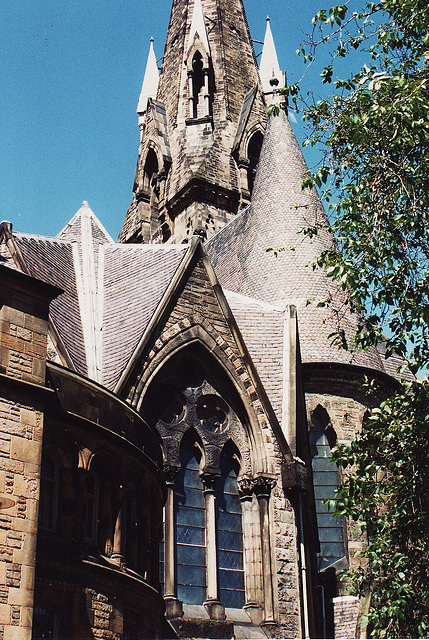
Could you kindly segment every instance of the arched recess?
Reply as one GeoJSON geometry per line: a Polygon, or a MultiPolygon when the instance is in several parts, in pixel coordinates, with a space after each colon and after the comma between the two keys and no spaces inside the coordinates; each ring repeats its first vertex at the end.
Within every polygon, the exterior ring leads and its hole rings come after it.
{"type": "MultiPolygon", "coordinates": [[[[134,401],[139,412],[153,425],[161,415],[154,413],[156,405],[164,412],[170,412],[169,420],[175,423],[175,431],[185,430],[190,426],[194,426],[204,441],[210,440],[210,430],[202,426],[202,418],[196,415],[196,407],[191,410],[185,407],[187,397],[192,397],[196,403],[200,394],[210,394],[210,388],[226,402],[231,411],[231,415],[228,428],[221,434],[216,435],[217,441],[223,444],[229,436],[231,428],[235,429],[234,439],[242,452],[243,457],[241,475],[271,473],[271,461],[267,458],[258,417],[243,383],[244,371],[241,371],[241,380],[231,362],[217,343],[215,334],[210,335],[200,324],[177,335],[174,340],[169,340],[151,361],[137,385],[134,401]],[[187,365],[180,364],[181,360],[192,364],[186,373],[182,371],[187,365]],[[191,378],[196,375],[196,381],[191,378]]],[[[171,430],[168,435],[163,435],[165,460],[169,465],[178,456],[178,447],[171,439],[171,430]],[[175,458],[171,457],[175,449],[175,458]]],[[[213,464],[210,459],[207,464],[213,464]]]]}
{"type": "Polygon", "coordinates": [[[142,158],[141,170],[140,187],[138,191],[139,211],[140,218],[146,226],[146,240],[155,235],[161,225],[161,232],[164,242],[171,236],[171,231],[165,216],[162,212],[162,202],[164,195],[165,169],[162,156],[157,146],[153,141],[149,141],[145,153],[142,158]]]}
{"type": "Polygon", "coordinates": [[[189,119],[194,120],[209,118],[212,114],[212,108],[214,93],[214,78],[211,60],[204,45],[197,34],[192,44],[188,51],[186,62],[187,66],[189,99],[189,119]]]}
{"type": "MultiPolygon", "coordinates": [[[[269,467],[258,418],[232,363],[224,356],[212,336],[207,335],[201,326],[193,327],[165,343],[158,353],[154,355],[140,383],[138,408],[148,423],[153,424],[162,436],[168,492],[165,514],[164,559],[164,594],[167,605],[167,616],[173,618],[183,614],[182,605],[207,605],[214,620],[225,606],[236,608],[244,606],[262,611],[267,601],[263,576],[267,571],[262,559],[262,531],[260,499],[269,500],[269,492],[259,495],[260,484],[269,467]],[[192,548],[197,557],[189,559],[192,554],[178,535],[183,533],[182,526],[189,541],[195,536],[192,548]],[[185,554],[192,568],[187,574],[179,559],[185,554]]],[[[268,534],[266,544],[269,549],[272,534],[268,534]]],[[[244,366],[240,367],[241,376],[245,377],[244,366]]],[[[264,616],[272,620],[272,612],[264,616]]]]}

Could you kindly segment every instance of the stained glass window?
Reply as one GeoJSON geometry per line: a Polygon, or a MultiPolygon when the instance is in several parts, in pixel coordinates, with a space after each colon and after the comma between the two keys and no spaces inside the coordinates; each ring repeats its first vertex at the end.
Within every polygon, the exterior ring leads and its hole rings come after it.
{"type": "Polygon", "coordinates": [[[237,472],[234,468],[233,459],[221,456],[221,477],[216,486],[217,536],[217,558],[220,600],[225,607],[240,608],[245,605],[244,577],[243,554],[242,513],[237,487],[237,472]]]}
{"type": "Polygon", "coordinates": [[[184,604],[202,604],[206,596],[206,559],[205,536],[205,502],[200,475],[199,453],[196,448],[186,444],[182,446],[180,455],[181,469],[177,477],[175,485],[175,528],[177,583],[177,596],[184,604]]]}
{"type": "Polygon", "coordinates": [[[331,445],[326,434],[324,421],[313,416],[314,426],[310,432],[310,443],[312,454],[312,463],[316,510],[320,547],[318,562],[320,571],[326,569],[345,556],[344,534],[342,519],[334,516],[324,501],[336,499],[335,491],[339,484],[338,470],[331,458],[331,445]]]}

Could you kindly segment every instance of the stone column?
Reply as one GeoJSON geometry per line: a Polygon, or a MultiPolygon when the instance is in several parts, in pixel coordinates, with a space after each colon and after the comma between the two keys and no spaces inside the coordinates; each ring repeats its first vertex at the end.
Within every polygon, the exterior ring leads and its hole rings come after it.
{"type": "Polygon", "coordinates": [[[204,488],[206,515],[206,600],[204,605],[209,614],[210,618],[214,620],[225,620],[225,608],[219,601],[217,570],[216,526],[215,484],[219,475],[206,473],[201,476],[204,488]]]}
{"type": "Polygon", "coordinates": [[[125,496],[121,488],[120,490],[118,500],[118,509],[115,522],[113,541],[113,548],[111,558],[111,560],[120,566],[124,566],[125,564],[123,531],[125,504],[125,496]]]}
{"type": "Polygon", "coordinates": [[[245,571],[245,581],[246,603],[244,607],[251,619],[252,623],[259,626],[262,621],[262,611],[259,602],[261,601],[262,591],[259,578],[261,572],[257,570],[261,567],[260,558],[261,554],[259,518],[258,513],[255,514],[253,501],[254,497],[253,490],[253,481],[243,477],[238,483],[238,490],[242,508],[243,544],[245,571]]]}
{"type": "Polygon", "coordinates": [[[263,581],[264,595],[264,614],[263,625],[271,625],[276,624],[274,617],[274,595],[273,582],[274,578],[272,564],[271,541],[271,529],[269,511],[269,500],[272,488],[277,483],[273,478],[260,476],[254,480],[254,491],[258,499],[260,514],[261,544],[262,548],[263,581]]]}
{"type": "Polygon", "coordinates": [[[194,100],[194,91],[193,76],[192,72],[188,72],[189,92],[189,118],[194,118],[194,107],[195,109],[194,100]]]}
{"type": "Polygon", "coordinates": [[[176,575],[175,552],[174,527],[175,521],[174,498],[174,479],[180,468],[173,465],[164,465],[164,471],[167,487],[167,496],[165,510],[164,551],[164,598],[166,605],[166,617],[169,619],[183,616],[183,607],[181,602],[176,596],[176,575]]]}
{"type": "Polygon", "coordinates": [[[204,69],[204,95],[205,107],[205,111],[204,115],[209,117],[210,113],[210,103],[209,82],[209,73],[208,69],[204,69]]]}

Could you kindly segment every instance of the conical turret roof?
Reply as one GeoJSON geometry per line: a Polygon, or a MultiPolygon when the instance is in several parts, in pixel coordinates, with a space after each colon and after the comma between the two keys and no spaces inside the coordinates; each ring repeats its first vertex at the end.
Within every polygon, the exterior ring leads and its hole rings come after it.
{"type": "MultiPolygon", "coordinates": [[[[210,239],[207,247],[223,288],[264,301],[281,308],[288,304],[297,306],[303,362],[350,362],[351,354],[331,346],[332,339],[330,335],[340,327],[351,337],[357,326],[358,319],[345,304],[345,293],[328,278],[322,269],[313,270],[312,263],[321,252],[333,244],[333,238],[328,230],[322,230],[313,238],[304,235],[301,230],[318,222],[326,222],[326,216],[316,189],[302,191],[302,181],[308,174],[308,169],[286,114],[282,111],[279,116],[272,116],[269,121],[261,153],[251,205],[210,239]],[[329,298],[334,303],[325,309],[316,304],[329,298]],[[267,253],[268,248],[276,250],[267,253]]],[[[383,370],[379,354],[375,350],[370,353],[354,355],[354,363],[383,370]]]]}

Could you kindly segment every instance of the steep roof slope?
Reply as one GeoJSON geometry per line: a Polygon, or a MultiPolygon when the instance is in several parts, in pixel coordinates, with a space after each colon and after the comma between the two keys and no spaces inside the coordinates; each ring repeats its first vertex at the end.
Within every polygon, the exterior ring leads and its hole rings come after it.
{"type": "Polygon", "coordinates": [[[180,263],[183,259],[187,249],[187,245],[135,245],[116,244],[105,246],[103,256],[103,282],[104,300],[102,316],[103,350],[103,370],[101,382],[109,389],[113,389],[127,364],[180,263]]]}
{"type": "MultiPolygon", "coordinates": [[[[344,303],[344,294],[338,286],[329,279],[321,269],[312,270],[311,263],[323,250],[332,245],[333,239],[330,233],[322,230],[313,238],[306,237],[299,230],[327,219],[316,189],[302,191],[301,184],[309,172],[286,114],[282,111],[279,116],[272,116],[269,121],[261,153],[251,204],[208,241],[207,249],[223,288],[282,307],[289,303],[297,306],[303,362],[327,362],[350,363],[351,353],[331,347],[330,334],[340,326],[350,338],[359,320],[344,303]],[[318,308],[317,303],[328,298],[335,302],[328,308],[318,308]],[[277,250],[277,257],[265,251],[270,247],[277,250]]],[[[384,371],[384,366],[376,349],[353,355],[352,363],[384,371]]]]}
{"type": "Polygon", "coordinates": [[[50,318],[57,335],[72,367],[82,374],[113,389],[188,248],[184,245],[116,245],[89,207],[86,201],[56,238],[9,232],[20,264],[14,265],[32,276],[61,288],[65,292],[52,302],[50,309],[50,318]]]}

